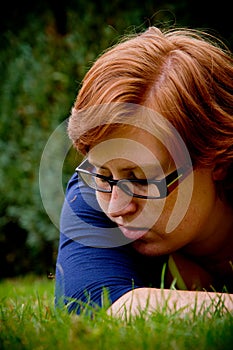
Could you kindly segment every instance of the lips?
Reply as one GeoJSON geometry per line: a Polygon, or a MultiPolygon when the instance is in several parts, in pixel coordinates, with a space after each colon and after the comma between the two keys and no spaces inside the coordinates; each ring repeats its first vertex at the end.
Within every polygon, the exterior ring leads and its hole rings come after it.
{"type": "Polygon", "coordinates": [[[144,228],[127,227],[123,226],[120,225],[119,228],[126,238],[133,240],[136,240],[144,236],[148,231],[148,229],[144,228]]]}

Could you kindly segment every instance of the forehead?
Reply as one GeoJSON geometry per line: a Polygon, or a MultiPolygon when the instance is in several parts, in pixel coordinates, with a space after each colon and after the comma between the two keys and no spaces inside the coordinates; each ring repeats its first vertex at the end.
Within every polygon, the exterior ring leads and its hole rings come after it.
{"type": "Polygon", "coordinates": [[[122,127],[118,126],[106,135],[100,138],[97,143],[93,145],[89,153],[89,161],[97,164],[102,165],[110,160],[121,158],[138,165],[147,164],[163,164],[171,160],[170,155],[164,144],[153,135],[146,131],[132,126],[126,126],[122,127]]]}

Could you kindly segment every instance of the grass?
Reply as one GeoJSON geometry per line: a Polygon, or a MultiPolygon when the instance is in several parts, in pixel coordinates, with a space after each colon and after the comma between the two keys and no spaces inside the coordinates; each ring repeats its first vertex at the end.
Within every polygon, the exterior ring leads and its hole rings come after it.
{"type": "Polygon", "coordinates": [[[55,309],[53,304],[54,286],[54,281],[46,278],[36,278],[32,276],[21,278],[3,280],[0,284],[0,349],[20,350],[25,349],[32,350],[36,349],[41,350],[47,349],[51,350],[96,349],[106,350],[157,349],[175,349],[179,350],[186,349],[209,349],[228,350],[232,349],[233,339],[233,315],[218,312],[210,317],[206,315],[192,315],[188,317],[180,317],[179,313],[169,314],[163,311],[148,315],[142,314],[127,321],[112,318],[106,314],[104,310],[97,311],[93,318],[83,315],[79,316],[66,313],[66,309],[60,310],[55,309]]]}

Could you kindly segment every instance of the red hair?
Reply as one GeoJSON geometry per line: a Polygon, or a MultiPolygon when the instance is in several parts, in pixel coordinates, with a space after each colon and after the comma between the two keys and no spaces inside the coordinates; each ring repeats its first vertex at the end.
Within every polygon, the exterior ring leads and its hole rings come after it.
{"type": "MultiPolygon", "coordinates": [[[[80,112],[95,106],[105,105],[113,103],[126,103],[147,107],[159,113],[172,124],[181,136],[190,154],[193,164],[200,167],[207,167],[219,164],[227,171],[224,180],[219,183],[221,190],[233,205],[233,86],[233,60],[230,52],[207,34],[193,30],[179,29],[163,32],[152,26],[143,33],[129,37],[108,50],[99,57],[85,76],[73,108],[68,127],[69,136],[78,149],[84,152],[88,150],[92,143],[97,141],[101,134],[106,133],[108,129],[107,121],[103,121],[98,113],[88,117],[80,112]]],[[[109,125],[115,120],[113,116],[109,125]]]]}

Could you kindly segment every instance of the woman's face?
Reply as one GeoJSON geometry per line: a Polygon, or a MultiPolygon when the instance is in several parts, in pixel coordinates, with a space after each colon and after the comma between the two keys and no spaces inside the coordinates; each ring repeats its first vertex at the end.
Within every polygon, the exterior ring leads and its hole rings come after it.
{"type": "MultiPolygon", "coordinates": [[[[211,169],[190,169],[186,176],[179,184],[166,198],[154,199],[143,199],[130,196],[117,186],[112,186],[112,193],[96,192],[98,202],[109,218],[117,224],[122,232],[127,238],[132,239],[134,248],[142,254],[151,255],[158,255],[170,253],[185,246],[191,251],[197,249],[201,255],[201,250],[208,246],[206,242],[211,245],[210,240],[213,236],[220,221],[219,206],[219,200],[216,193],[211,169]]],[[[112,179],[153,179],[160,180],[184,164],[178,165],[161,141],[145,131],[129,127],[122,129],[117,129],[104,138],[90,150],[88,159],[90,163],[94,165],[97,173],[112,179]]]]}

